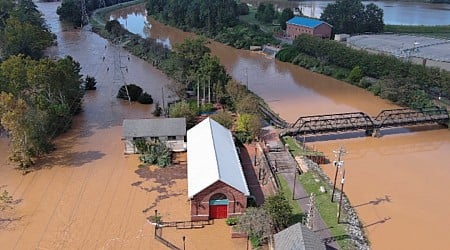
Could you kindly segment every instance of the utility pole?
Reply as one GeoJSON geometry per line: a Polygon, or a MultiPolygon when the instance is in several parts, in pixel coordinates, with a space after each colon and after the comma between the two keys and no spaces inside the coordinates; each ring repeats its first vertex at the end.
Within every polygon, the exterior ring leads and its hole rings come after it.
{"type": "Polygon", "coordinates": [[[344,169],[341,181],[341,189],[339,205],[338,215],[337,222],[339,225],[340,220],[342,204],[342,201],[344,189],[345,175],[345,171],[344,169]]]}
{"type": "Polygon", "coordinates": [[[292,200],[295,200],[295,195],[296,183],[297,169],[294,169],[294,180],[292,194],[292,200]]]}
{"type": "Polygon", "coordinates": [[[334,165],[336,169],[335,173],[333,189],[331,197],[331,202],[335,201],[334,200],[334,196],[336,187],[337,176],[339,168],[343,167],[344,166],[344,162],[341,159],[346,152],[344,148],[341,145],[340,148],[337,150],[333,151],[338,158],[338,160],[333,162],[333,166],[334,165]]]}
{"type": "Polygon", "coordinates": [[[308,213],[307,214],[306,223],[306,227],[310,229],[311,230],[313,230],[313,218],[314,218],[315,194],[313,193],[311,193],[310,197],[308,213]]]}
{"type": "Polygon", "coordinates": [[[249,88],[248,81],[248,69],[246,66],[245,71],[246,80],[246,84],[247,90],[249,88]]]}

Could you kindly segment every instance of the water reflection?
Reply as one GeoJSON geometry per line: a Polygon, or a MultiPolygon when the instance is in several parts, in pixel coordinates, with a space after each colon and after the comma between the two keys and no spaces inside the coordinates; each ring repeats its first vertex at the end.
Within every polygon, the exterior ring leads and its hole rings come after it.
{"type": "Polygon", "coordinates": [[[124,28],[128,30],[132,33],[136,34],[144,38],[151,38],[155,38],[158,43],[163,44],[167,48],[172,49],[172,45],[169,37],[162,38],[158,36],[157,37],[153,37],[151,32],[152,28],[151,23],[147,19],[147,12],[143,6],[144,5],[134,5],[111,13],[109,20],[117,20],[124,28]]]}

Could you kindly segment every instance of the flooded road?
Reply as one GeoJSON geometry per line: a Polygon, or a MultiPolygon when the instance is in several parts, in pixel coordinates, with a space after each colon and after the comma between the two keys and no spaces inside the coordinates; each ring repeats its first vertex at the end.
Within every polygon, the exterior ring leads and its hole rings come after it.
{"type": "MultiPolygon", "coordinates": [[[[83,67],[82,73],[95,76],[99,82],[97,90],[86,95],[82,114],[75,118],[73,130],[57,139],[57,150],[38,164],[42,169],[24,176],[6,162],[7,139],[0,140],[1,155],[0,182],[17,200],[14,220],[5,228],[0,230],[0,245],[6,249],[166,249],[161,243],[154,241],[152,234],[153,227],[145,220],[156,208],[166,221],[189,219],[189,205],[186,198],[187,182],[184,176],[166,180],[154,169],[150,178],[136,173],[137,157],[123,156],[123,145],[121,141],[121,124],[123,119],[151,117],[152,107],[120,101],[115,98],[119,85],[114,58],[121,58],[122,64],[130,70],[124,73],[125,81],[142,86],[157,101],[161,101],[161,88],[170,81],[160,72],[132,55],[129,62],[126,52],[110,44],[105,40],[90,32],[68,29],[59,23],[55,10],[59,3],[38,3],[52,29],[58,36],[58,46],[48,52],[55,56],[72,55],[83,67]]],[[[441,249],[450,244],[447,225],[450,220],[448,209],[450,198],[446,193],[450,188],[450,169],[448,165],[450,148],[450,132],[445,129],[424,130],[396,129],[382,132],[382,138],[356,137],[343,138],[336,136],[307,138],[308,144],[324,151],[328,158],[333,159],[332,151],[343,145],[348,152],[344,157],[346,172],[346,193],[358,212],[374,249],[441,249]]],[[[285,119],[292,122],[300,115],[361,111],[375,116],[380,110],[396,106],[362,90],[331,78],[310,72],[289,64],[278,62],[256,53],[237,50],[212,41],[211,48],[235,79],[248,83],[250,89],[265,99],[268,104],[285,119]]],[[[219,226],[219,221],[206,232],[202,230],[163,231],[165,235],[179,246],[183,235],[187,236],[186,249],[245,249],[245,241],[231,240],[222,236],[229,228],[219,226]],[[204,240],[208,240],[208,246],[204,246],[204,240]]],[[[148,20],[151,27],[148,34],[172,45],[192,35],[148,20]]],[[[335,172],[330,165],[323,165],[324,170],[330,175],[335,172]]]]}

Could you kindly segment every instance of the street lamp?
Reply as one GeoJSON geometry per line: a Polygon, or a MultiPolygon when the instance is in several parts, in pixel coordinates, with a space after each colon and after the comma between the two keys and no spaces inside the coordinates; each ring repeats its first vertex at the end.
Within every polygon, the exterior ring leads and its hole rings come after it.
{"type": "Polygon", "coordinates": [[[331,197],[331,202],[335,201],[334,200],[334,195],[336,187],[337,176],[339,168],[343,167],[344,165],[344,163],[342,159],[341,161],[342,155],[346,153],[344,148],[342,146],[337,150],[333,151],[336,155],[337,153],[338,160],[333,162],[333,166],[334,165],[336,169],[335,173],[333,189],[331,197]]]}

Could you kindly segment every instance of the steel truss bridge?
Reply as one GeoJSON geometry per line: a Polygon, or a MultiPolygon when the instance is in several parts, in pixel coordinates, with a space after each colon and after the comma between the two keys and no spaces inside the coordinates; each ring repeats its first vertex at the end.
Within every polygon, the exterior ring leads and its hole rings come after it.
{"type": "Polygon", "coordinates": [[[283,129],[280,135],[302,135],[315,134],[334,133],[363,130],[368,134],[366,135],[379,136],[381,128],[389,128],[429,124],[439,124],[449,126],[449,114],[446,108],[435,106],[413,109],[405,108],[385,110],[381,111],[376,117],[372,117],[362,112],[355,112],[331,114],[306,116],[299,117],[295,123],[291,124],[285,121],[264,105],[260,105],[260,111],[272,124],[283,129]]]}

